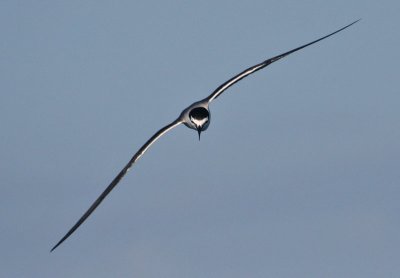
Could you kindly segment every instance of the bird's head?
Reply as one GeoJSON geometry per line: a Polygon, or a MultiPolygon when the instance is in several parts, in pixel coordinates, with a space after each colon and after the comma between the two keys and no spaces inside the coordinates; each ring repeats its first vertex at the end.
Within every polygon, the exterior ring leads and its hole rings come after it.
{"type": "Polygon", "coordinates": [[[192,109],[189,113],[189,118],[191,122],[191,126],[190,127],[197,130],[198,131],[199,139],[200,141],[200,136],[201,132],[206,130],[208,128],[210,121],[210,115],[209,110],[203,107],[197,107],[192,109]]]}

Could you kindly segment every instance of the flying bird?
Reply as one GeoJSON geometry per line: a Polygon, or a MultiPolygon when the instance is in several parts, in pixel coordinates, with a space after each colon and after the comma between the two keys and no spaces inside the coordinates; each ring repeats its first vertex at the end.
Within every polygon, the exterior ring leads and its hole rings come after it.
{"type": "Polygon", "coordinates": [[[112,181],[104,191],[69,231],[61,239],[51,250],[50,253],[62,243],[88,218],[104,199],[126,174],[137,160],[144,154],[153,143],[166,133],[179,125],[183,124],[189,128],[197,131],[199,139],[202,132],[208,128],[211,118],[209,104],[231,86],[251,74],[281,59],[288,55],[327,38],[345,29],[358,22],[360,18],[342,28],[311,42],[266,60],[260,63],[250,67],[241,72],[222,84],[217,88],[207,97],[190,105],[190,106],[183,110],[177,119],[160,129],[137,151],[126,165],[112,181]]]}

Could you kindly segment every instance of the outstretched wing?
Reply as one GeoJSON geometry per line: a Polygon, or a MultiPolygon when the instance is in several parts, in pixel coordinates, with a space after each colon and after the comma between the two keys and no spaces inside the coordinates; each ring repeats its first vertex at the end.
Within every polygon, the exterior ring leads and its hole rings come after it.
{"type": "Polygon", "coordinates": [[[359,19],[336,31],[316,40],[306,44],[284,53],[274,57],[266,60],[243,71],[222,84],[209,96],[205,99],[209,102],[213,101],[216,98],[232,85],[249,75],[255,72],[288,55],[306,47],[318,42],[331,36],[349,27],[359,21],[359,19]]]}
{"type": "Polygon", "coordinates": [[[59,246],[63,242],[83,223],[92,213],[99,205],[103,200],[119,182],[125,175],[136,161],[143,155],[152,144],[164,134],[168,131],[172,129],[182,123],[181,119],[174,120],[175,121],[159,130],[136,152],[132,158],[108,186],[104,191],[76,223],[65,235],[51,250],[50,253],[59,246]]]}

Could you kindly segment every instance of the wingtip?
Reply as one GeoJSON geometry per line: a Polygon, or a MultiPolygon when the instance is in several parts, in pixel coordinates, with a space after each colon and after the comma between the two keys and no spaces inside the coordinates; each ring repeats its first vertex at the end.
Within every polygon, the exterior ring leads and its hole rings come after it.
{"type": "Polygon", "coordinates": [[[59,245],[59,243],[57,244],[53,247],[52,248],[50,251],[51,254],[59,245]]]}
{"type": "Polygon", "coordinates": [[[363,18],[360,18],[356,20],[347,25],[339,30],[337,31],[341,31],[355,24],[361,20],[363,18]]]}
{"type": "Polygon", "coordinates": [[[360,18],[356,20],[346,26],[345,28],[350,27],[352,25],[353,25],[362,20],[362,18],[360,18]]]}
{"type": "Polygon", "coordinates": [[[60,245],[67,239],[70,234],[66,233],[68,234],[65,236],[55,245],[54,246],[50,251],[51,254],[59,245],[60,245]]]}

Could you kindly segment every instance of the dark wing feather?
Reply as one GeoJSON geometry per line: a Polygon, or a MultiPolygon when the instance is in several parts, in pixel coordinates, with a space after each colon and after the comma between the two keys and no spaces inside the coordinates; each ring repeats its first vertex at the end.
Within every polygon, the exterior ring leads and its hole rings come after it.
{"type": "Polygon", "coordinates": [[[132,166],[146,151],[156,140],[168,131],[182,123],[180,119],[175,120],[175,121],[159,130],[138,150],[132,158],[108,186],[100,196],[96,200],[84,214],[76,223],[65,235],[51,250],[50,253],[55,249],[69,237],[92,213],[119,182],[122,179],[132,166]]]}
{"type": "Polygon", "coordinates": [[[255,72],[288,55],[306,47],[318,42],[331,36],[349,27],[359,21],[359,20],[355,21],[340,29],[323,37],[294,49],[279,55],[266,60],[243,71],[222,84],[209,96],[206,99],[210,102],[216,98],[232,85],[249,75],[255,72]]]}

